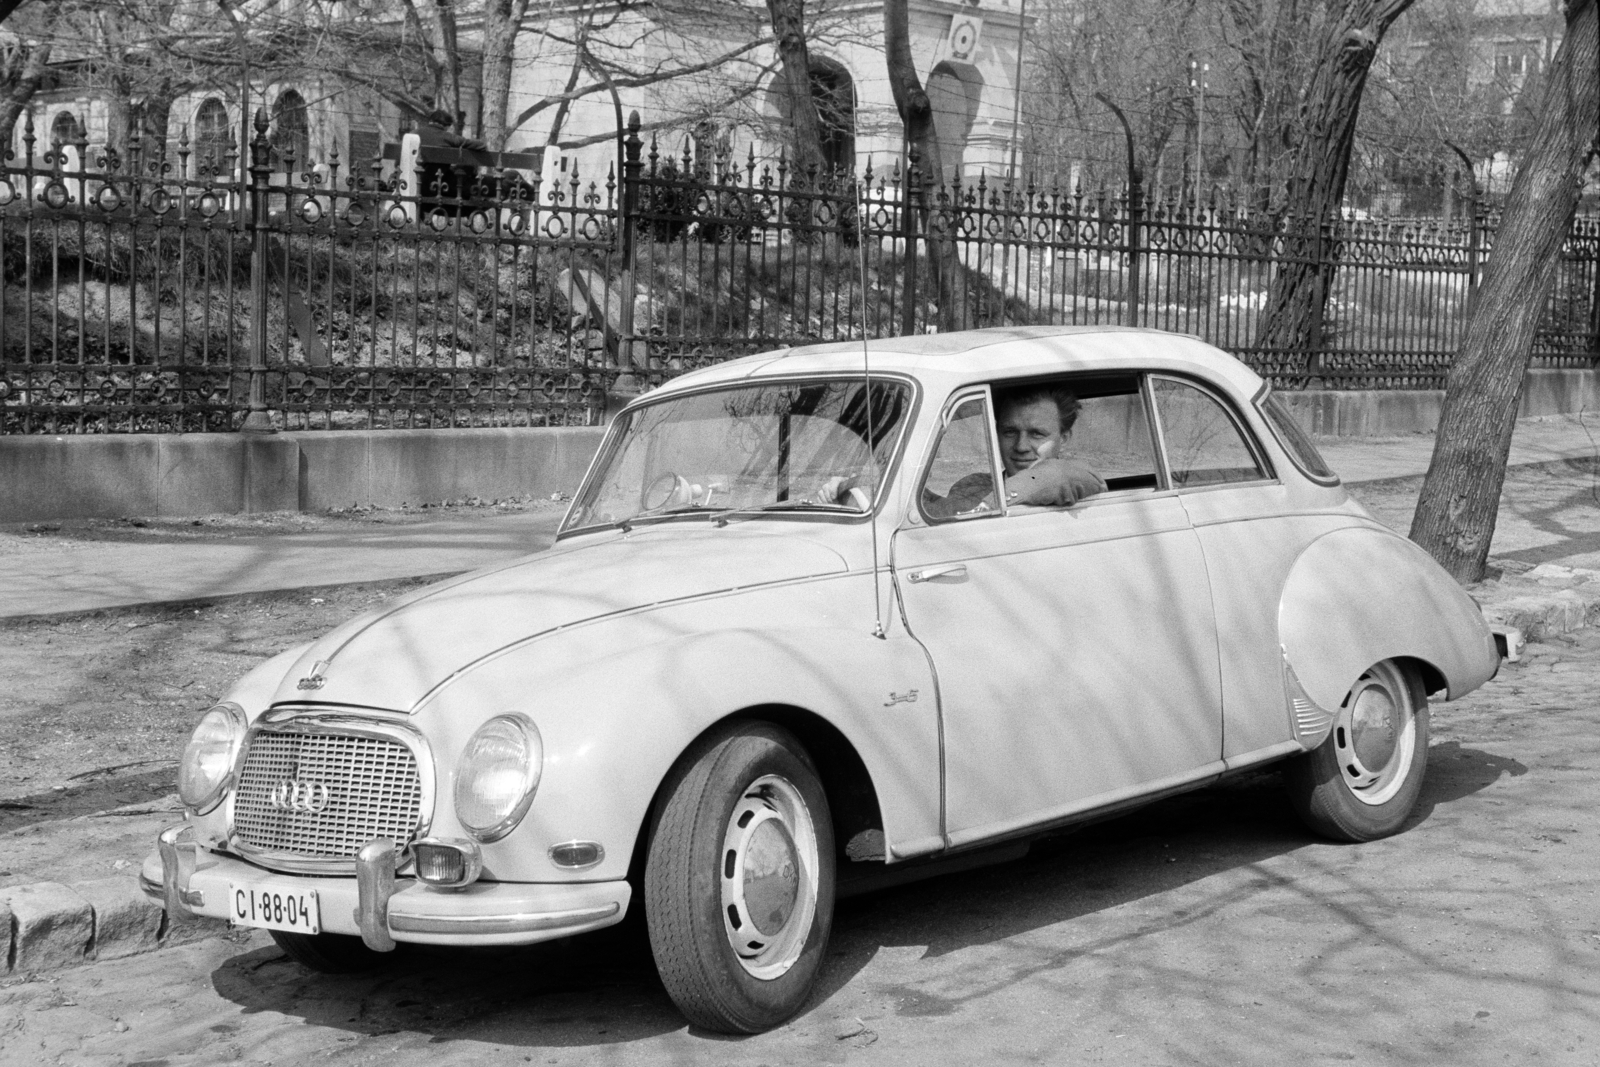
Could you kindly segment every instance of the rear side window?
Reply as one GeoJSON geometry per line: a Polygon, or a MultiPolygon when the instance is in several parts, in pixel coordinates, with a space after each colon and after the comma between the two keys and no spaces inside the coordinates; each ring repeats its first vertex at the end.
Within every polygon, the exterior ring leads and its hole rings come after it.
{"type": "Polygon", "coordinates": [[[1191,488],[1262,480],[1268,477],[1240,430],[1223,405],[1207,392],[1187,382],[1163,377],[1152,377],[1151,386],[1166,452],[1171,483],[1174,488],[1191,488]]]}
{"type": "Polygon", "coordinates": [[[1336,484],[1339,480],[1320,454],[1309,434],[1303,429],[1287,406],[1270,390],[1256,404],[1280,444],[1301,469],[1314,480],[1327,484],[1336,484]]]}

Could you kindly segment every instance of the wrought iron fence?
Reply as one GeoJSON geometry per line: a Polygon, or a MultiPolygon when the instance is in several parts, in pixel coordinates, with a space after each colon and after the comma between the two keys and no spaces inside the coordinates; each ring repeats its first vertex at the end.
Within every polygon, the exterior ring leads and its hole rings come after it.
{"type": "MultiPolygon", "coordinates": [[[[259,113],[249,158],[200,159],[181,141],[171,154],[132,146],[124,159],[83,142],[37,147],[31,127],[0,182],[0,433],[545,425],[595,422],[610,392],[640,388],[694,366],[780,345],[1005,324],[1127,323],[1195,333],[1237,354],[1283,387],[1427,388],[1442,386],[1483,261],[1492,252],[1496,218],[1477,208],[1454,220],[1338,218],[1303,226],[1221,198],[1203,204],[975,181],[938,187],[898,168],[852,176],[664,152],[629,133],[619,175],[565,177],[544,187],[498,165],[412,169],[381,160],[313,162],[275,154],[259,113]],[[1275,272],[1295,260],[1325,264],[1332,278],[1316,349],[1274,352],[1254,343],[1275,272]]],[[[1598,356],[1600,220],[1575,222],[1536,343],[1536,363],[1589,367],[1598,356]]]]}

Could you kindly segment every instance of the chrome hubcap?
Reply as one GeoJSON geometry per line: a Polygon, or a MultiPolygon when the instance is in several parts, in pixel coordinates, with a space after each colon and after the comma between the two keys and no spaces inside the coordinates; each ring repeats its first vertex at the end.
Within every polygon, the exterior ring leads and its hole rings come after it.
{"type": "Polygon", "coordinates": [[[1353,796],[1365,804],[1380,805],[1394,796],[1403,785],[1413,757],[1416,740],[1416,725],[1410,690],[1400,669],[1387,661],[1372,668],[1360,678],[1342,705],[1334,729],[1335,746],[1342,775],[1353,796]]]}
{"type": "Polygon", "coordinates": [[[766,775],[754,781],[735,805],[725,831],[720,874],[723,921],[728,940],[745,971],[760,980],[780,978],[799,957],[815,915],[818,862],[816,833],[808,809],[795,785],[780,776],[766,775]]]}

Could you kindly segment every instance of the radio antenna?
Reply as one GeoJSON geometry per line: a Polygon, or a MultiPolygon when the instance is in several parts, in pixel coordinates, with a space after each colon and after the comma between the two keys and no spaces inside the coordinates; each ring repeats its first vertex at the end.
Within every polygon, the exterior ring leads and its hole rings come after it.
{"type": "Polygon", "coordinates": [[[867,274],[867,251],[865,237],[865,219],[868,188],[872,172],[870,154],[863,180],[853,182],[856,193],[856,221],[860,291],[860,321],[863,357],[869,460],[874,478],[869,524],[872,544],[872,580],[875,610],[873,635],[880,639],[886,639],[881,600],[881,586],[879,572],[878,524],[879,499],[882,477],[877,468],[874,410],[867,326],[868,279],[867,274]]]}

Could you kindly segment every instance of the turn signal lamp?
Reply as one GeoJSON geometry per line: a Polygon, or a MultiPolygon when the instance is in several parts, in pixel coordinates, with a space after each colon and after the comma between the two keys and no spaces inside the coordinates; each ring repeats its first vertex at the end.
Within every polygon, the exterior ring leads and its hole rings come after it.
{"type": "Polygon", "coordinates": [[[476,843],[468,840],[445,838],[424,838],[412,843],[415,877],[429,886],[451,889],[464,887],[477,880],[482,871],[481,851],[476,843]]]}

